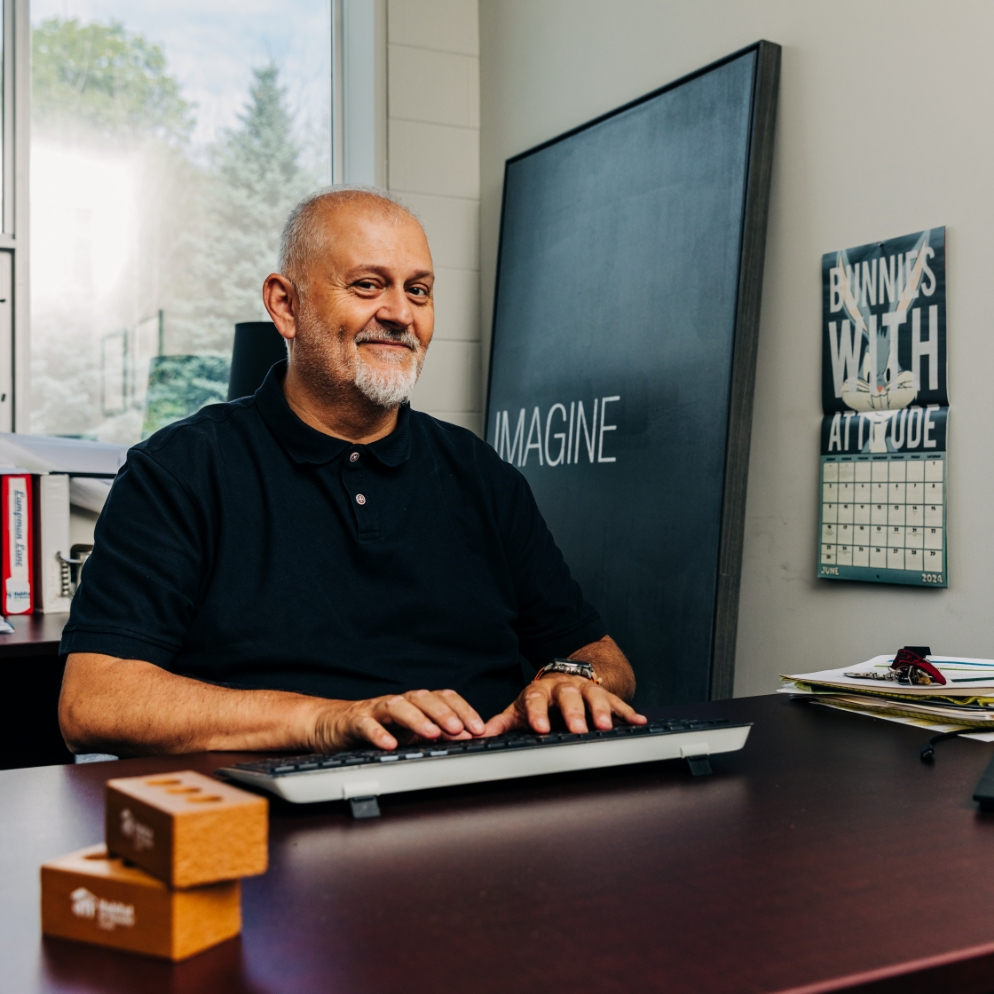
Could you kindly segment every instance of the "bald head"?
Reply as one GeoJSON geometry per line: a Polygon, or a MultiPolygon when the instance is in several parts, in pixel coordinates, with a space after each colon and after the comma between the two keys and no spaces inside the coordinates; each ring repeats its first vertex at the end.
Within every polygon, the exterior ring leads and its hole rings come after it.
{"type": "Polygon", "coordinates": [[[413,223],[421,227],[420,221],[415,214],[383,191],[362,187],[335,187],[310,195],[294,207],[287,219],[281,235],[279,264],[281,273],[291,281],[299,293],[305,292],[309,272],[315,259],[329,252],[333,247],[332,242],[337,225],[331,222],[343,214],[353,214],[399,225],[413,223]]]}

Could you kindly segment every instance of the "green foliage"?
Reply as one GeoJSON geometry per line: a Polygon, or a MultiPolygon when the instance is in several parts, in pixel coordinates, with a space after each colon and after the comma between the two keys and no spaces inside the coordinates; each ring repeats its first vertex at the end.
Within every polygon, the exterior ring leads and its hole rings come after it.
{"type": "Polygon", "coordinates": [[[300,165],[301,150],[276,65],[255,69],[247,103],[240,117],[241,127],[226,131],[211,150],[211,165],[201,225],[190,239],[198,282],[211,291],[198,299],[191,295],[173,312],[186,349],[206,349],[218,351],[230,349],[234,322],[269,319],[260,300],[263,279],[277,267],[279,236],[288,211],[315,186],[314,177],[300,165]]]}
{"type": "Polygon", "coordinates": [[[51,17],[32,30],[32,93],[34,125],[63,137],[96,139],[118,143],[155,138],[172,143],[185,141],[194,125],[191,105],[181,97],[178,83],[168,74],[163,47],[148,42],[142,35],[128,32],[120,22],[81,24],[76,18],[51,17]]]}
{"type": "Polygon", "coordinates": [[[146,413],[141,436],[145,439],[161,428],[196,412],[208,404],[224,402],[227,398],[230,363],[226,357],[206,355],[173,355],[154,358],[150,365],[146,413]]]}

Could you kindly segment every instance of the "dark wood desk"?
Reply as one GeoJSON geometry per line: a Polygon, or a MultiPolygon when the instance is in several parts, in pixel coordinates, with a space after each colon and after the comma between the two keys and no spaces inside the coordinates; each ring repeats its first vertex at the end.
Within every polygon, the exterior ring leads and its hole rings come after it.
{"type": "Polygon", "coordinates": [[[270,872],[244,883],[244,936],[177,966],[38,936],[38,865],[44,860],[102,839],[102,783],[107,777],[191,767],[208,772],[233,758],[219,754],[0,772],[0,989],[19,992],[208,992],[388,994],[438,990],[538,994],[665,991],[671,994],[804,991],[983,992],[994,990],[994,817],[979,815],[969,797],[992,752],[989,745],[965,741],[942,743],[932,768],[917,759],[923,732],[765,696],[666,711],[754,719],[756,726],[744,752],[715,759],[716,775],[693,780],[679,762],[386,798],[380,821],[352,822],[339,805],[273,809],[270,872]]]}
{"type": "Polygon", "coordinates": [[[63,743],[58,726],[57,705],[63,669],[57,652],[62,631],[69,614],[35,614],[8,618],[16,631],[12,634],[0,634],[0,671],[3,689],[0,695],[0,769],[73,762],[73,757],[63,743]]]}
{"type": "Polygon", "coordinates": [[[63,629],[68,620],[69,614],[34,614],[32,615],[10,616],[7,619],[15,630],[13,634],[0,634],[0,661],[39,656],[58,655],[58,648],[63,629]]]}

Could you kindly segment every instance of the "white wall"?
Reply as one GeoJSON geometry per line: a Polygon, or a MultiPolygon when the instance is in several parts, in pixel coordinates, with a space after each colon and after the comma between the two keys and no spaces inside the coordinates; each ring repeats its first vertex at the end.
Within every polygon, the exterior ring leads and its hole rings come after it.
{"type": "Polygon", "coordinates": [[[994,62],[990,57],[994,4],[965,0],[944,4],[914,0],[808,2],[775,0],[485,0],[480,9],[483,328],[489,333],[504,159],[763,37],[784,46],[751,457],[735,689],[738,696],[773,691],[779,671],[848,664],[907,644],[928,644],[937,652],[994,657],[994,453],[988,439],[994,419],[992,297],[994,282],[985,266],[994,259],[994,62]],[[823,252],[947,224],[950,434],[948,591],[817,581],[815,577],[820,369],[820,260],[823,252]]]}
{"type": "Polygon", "coordinates": [[[422,218],[431,245],[436,275],[436,322],[434,338],[413,401],[414,407],[481,433],[481,372],[479,286],[479,68],[477,0],[389,0],[387,26],[388,186],[422,218]]]}

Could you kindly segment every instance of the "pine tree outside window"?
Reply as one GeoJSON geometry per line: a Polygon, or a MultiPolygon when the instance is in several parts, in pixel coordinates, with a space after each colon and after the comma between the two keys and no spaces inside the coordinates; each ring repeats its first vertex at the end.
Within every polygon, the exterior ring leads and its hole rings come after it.
{"type": "Polygon", "coordinates": [[[308,192],[330,182],[331,69],[329,3],[325,0],[34,0],[32,7],[30,431],[131,444],[165,424],[225,397],[234,323],[267,319],[259,297],[263,277],[275,268],[280,227],[290,207],[308,192]]]}

